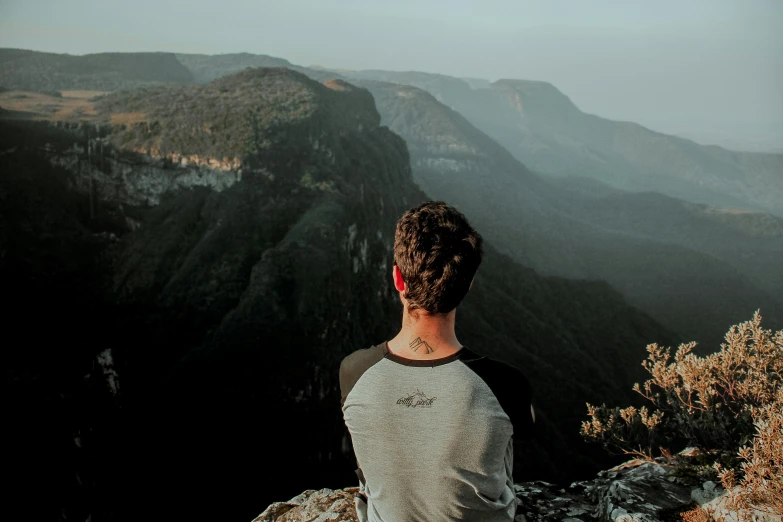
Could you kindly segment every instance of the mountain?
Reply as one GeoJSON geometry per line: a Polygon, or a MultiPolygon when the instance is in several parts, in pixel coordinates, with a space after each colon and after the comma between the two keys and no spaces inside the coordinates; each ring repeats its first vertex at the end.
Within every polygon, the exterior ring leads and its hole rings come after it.
{"type": "Polygon", "coordinates": [[[773,296],[783,295],[783,271],[779,261],[783,256],[783,219],[767,213],[714,207],[673,198],[657,193],[627,193],[583,178],[552,180],[558,191],[559,208],[573,216],[601,228],[652,241],[671,243],[709,255],[731,266],[760,289],[773,296]]]}
{"type": "MultiPolygon", "coordinates": [[[[337,369],[344,355],[394,335],[401,321],[399,300],[390,283],[394,225],[404,210],[428,198],[413,181],[408,149],[401,138],[383,126],[369,91],[336,80],[321,84],[289,69],[250,69],[204,84],[160,86],[121,92],[85,101],[92,115],[86,122],[0,121],[0,271],[8,339],[24,339],[24,344],[6,354],[6,406],[12,417],[9,445],[20,460],[11,467],[27,517],[144,519],[251,517],[262,503],[300,491],[313,481],[338,487],[353,478],[350,445],[340,414],[337,369]],[[40,501],[23,503],[32,490],[40,501]]],[[[586,447],[578,433],[585,401],[632,400],[630,385],[641,377],[639,363],[649,342],[673,343],[674,335],[628,303],[606,283],[543,277],[500,253],[488,241],[484,261],[472,289],[459,310],[458,336],[467,347],[521,367],[534,385],[541,438],[517,453],[517,477],[566,481],[591,474],[608,463],[601,449],[586,447]]]]}
{"type": "MultiPolygon", "coordinates": [[[[612,242],[633,241],[671,243],[718,259],[727,265],[722,269],[738,271],[741,277],[750,279],[764,294],[779,295],[783,288],[783,273],[777,261],[783,251],[783,221],[762,212],[722,209],[643,192],[632,194],[617,190],[613,191],[600,182],[591,184],[583,178],[571,177],[549,179],[552,189],[539,190],[526,205],[537,205],[544,214],[554,208],[584,224],[589,223],[603,236],[607,231],[619,233],[620,239],[612,242]]],[[[516,119],[496,97],[486,96],[493,92],[490,83],[479,79],[458,79],[440,75],[375,71],[354,72],[341,70],[331,76],[375,77],[381,76],[413,83],[420,82],[440,98],[463,99],[467,103],[478,103],[473,107],[466,107],[465,112],[479,119],[489,114],[508,125],[514,124],[516,119]]],[[[504,81],[497,84],[522,86],[527,96],[524,100],[526,119],[537,122],[538,126],[560,127],[582,114],[570,100],[546,82],[504,81]]],[[[262,66],[277,62],[320,80],[329,77],[329,71],[321,68],[301,68],[282,60],[265,56],[243,54],[235,55],[200,56],[223,74],[250,63],[262,66]]],[[[592,268],[594,260],[572,261],[565,267],[551,256],[533,263],[524,254],[520,260],[544,272],[582,278],[604,277],[603,273],[592,268]],[[572,267],[578,264],[583,265],[578,270],[572,267]]],[[[488,156],[500,158],[505,165],[493,169],[517,169],[509,166],[510,159],[505,151],[493,145],[488,147],[485,139],[482,144],[488,156]]],[[[410,131],[394,127],[410,143],[410,131]]],[[[537,234],[538,247],[548,240],[546,235],[537,234]]],[[[669,306],[652,305],[665,314],[669,313],[669,306]]],[[[181,57],[194,55],[178,55],[197,77],[198,72],[181,57]]],[[[692,331],[695,335],[712,330],[711,323],[707,329],[692,331]]],[[[436,124],[426,128],[428,132],[439,132],[436,124]]],[[[574,226],[567,218],[563,226],[572,230],[574,226]]],[[[419,177],[418,183],[424,187],[427,182],[419,177]]],[[[562,251],[557,251],[556,258],[562,260],[562,251]]],[[[550,232],[561,235],[555,226],[550,232]]],[[[482,133],[472,132],[471,139],[482,133]]],[[[691,304],[700,306],[698,299],[691,304]]],[[[708,258],[707,265],[715,261],[708,258]]]]}
{"type": "MultiPolygon", "coordinates": [[[[498,245],[520,262],[545,274],[610,281],[627,299],[687,339],[697,339],[707,347],[716,342],[714,324],[736,321],[758,307],[778,316],[783,277],[778,260],[781,252],[781,219],[759,212],[714,208],[647,192],[631,194],[585,178],[564,177],[545,179],[531,173],[496,142],[465,121],[449,127],[453,112],[429,102],[419,115],[400,110],[401,120],[393,120],[394,107],[383,109],[385,122],[405,138],[414,155],[416,181],[428,195],[475,206],[476,215],[483,215],[498,245]],[[458,179],[452,171],[466,168],[468,155],[476,151],[480,158],[472,161],[480,173],[458,179]],[[482,185],[479,190],[458,191],[456,187],[469,187],[480,178],[482,185]],[[462,136],[451,144],[443,141],[450,131],[462,136]],[[438,147],[451,147],[446,153],[431,152],[433,138],[438,147]],[[473,144],[461,151],[464,143],[473,144]],[[496,198],[506,203],[497,206],[496,198]]],[[[453,99],[477,102],[476,107],[464,109],[478,117],[506,118],[509,126],[517,120],[513,111],[505,110],[494,89],[483,88],[481,82],[420,73],[340,72],[357,76],[381,76],[422,83],[427,89],[453,99]]],[[[542,126],[559,127],[582,114],[569,100],[550,85],[542,82],[515,82],[529,95],[524,100],[526,118],[542,126]]],[[[265,56],[242,54],[234,55],[177,55],[201,82],[208,77],[226,74],[251,64],[283,64],[319,79],[334,74],[291,66],[287,61],[265,56]]],[[[144,98],[158,96],[154,89],[137,93],[140,99],[133,109],[111,112],[112,122],[144,121],[144,98]]],[[[225,137],[225,120],[201,136],[201,143],[191,151],[220,151],[225,137]]],[[[67,96],[61,100],[25,100],[46,107],[72,102],[67,96]]],[[[171,98],[168,104],[155,102],[173,113],[183,109],[171,98]]],[[[89,111],[80,106],[69,114],[80,116],[89,111]]],[[[198,117],[197,112],[187,114],[190,119],[198,117]]],[[[64,107],[55,116],[69,112],[64,107]]],[[[236,156],[222,160],[239,161],[236,156]]],[[[383,98],[376,88],[375,97],[383,98]]]]}
{"type": "Polygon", "coordinates": [[[82,90],[107,91],[132,88],[144,85],[167,84],[185,84],[194,82],[191,72],[179,62],[173,53],[103,53],[82,55],[78,56],[16,49],[0,49],[0,87],[5,89],[39,91],[82,90]]]}
{"type": "Polygon", "coordinates": [[[13,49],[0,49],[0,87],[5,89],[51,92],[66,90],[111,91],[149,85],[202,83],[252,67],[287,67],[320,81],[334,78],[382,81],[416,86],[430,92],[440,101],[463,115],[476,127],[494,139],[535,172],[558,177],[588,177],[627,191],[652,191],[695,202],[714,206],[768,212],[783,217],[783,154],[736,152],[713,146],[703,146],[686,139],[654,132],[634,123],[612,121],[582,112],[562,93],[549,83],[523,80],[502,80],[492,83],[485,80],[415,72],[329,70],[317,67],[303,68],[280,58],[246,53],[210,55],[159,53],[103,53],[78,56],[13,49]]]}
{"type": "Polygon", "coordinates": [[[767,214],[729,212],[652,193],[626,193],[589,180],[548,180],[528,170],[495,141],[471,125],[464,117],[437,101],[432,95],[414,87],[371,81],[355,81],[372,92],[384,123],[405,139],[410,151],[414,179],[427,195],[456,203],[476,222],[495,246],[521,263],[547,274],[608,281],[630,302],[688,340],[695,340],[708,347],[719,344],[714,325],[738,320],[760,307],[772,319],[783,317],[783,303],[776,299],[783,280],[783,269],[779,262],[783,249],[783,220],[767,214]]]}
{"type": "Polygon", "coordinates": [[[528,167],[539,173],[561,177],[588,177],[627,191],[653,191],[708,205],[769,212],[783,217],[783,154],[736,152],[713,146],[703,146],[689,140],[655,132],[631,122],[619,122],[584,113],[554,86],[546,82],[519,80],[499,80],[486,87],[471,81],[440,75],[416,72],[368,71],[341,71],[341,75],[349,80],[373,80],[415,86],[432,94],[439,101],[460,113],[479,129],[494,139],[528,167]]]}
{"type": "Polygon", "coordinates": [[[195,81],[199,83],[206,83],[221,77],[239,72],[249,67],[278,67],[293,68],[294,66],[287,60],[270,56],[245,53],[224,54],[218,55],[190,54],[179,53],[175,55],[178,61],[190,71],[195,81]]]}
{"type": "Polygon", "coordinates": [[[5,48],[0,48],[0,89],[40,92],[53,94],[59,91],[113,91],[160,85],[204,83],[251,68],[263,67],[267,68],[282,67],[301,72],[319,81],[340,78],[334,72],[301,67],[293,64],[284,59],[247,53],[213,55],[159,52],[155,53],[101,53],[81,55],[74,55],[5,48]]]}
{"type": "Polygon", "coordinates": [[[331,71],[314,69],[297,66],[284,59],[263,55],[259,55],[248,53],[236,53],[234,54],[206,55],[200,54],[176,54],[177,58],[193,75],[196,82],[201,83],[209,82],[218,78],[240,72],[246,68],[269,67],[283,67],[300,72],[318,81],[327,81],[331,79],[340,79],[339,75],[331,71]]]}

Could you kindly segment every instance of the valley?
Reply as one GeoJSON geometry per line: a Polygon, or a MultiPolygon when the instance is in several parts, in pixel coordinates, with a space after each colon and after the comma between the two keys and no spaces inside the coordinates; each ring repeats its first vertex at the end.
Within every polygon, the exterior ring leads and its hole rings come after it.
{"type": "Polygon", "coordinates": [[[33,515],[134,519],[164,519],[192,517],[250,520],[262,506],[314,486],[339,488],[354,482],[351,445],[340,416],[337,368],[344,355],[394,336],[401,320],[399,302],[390,280],[395,220],[408,208],[428,199],[444,199],[461,209],[487,240],[485,258],[470,293],[458,310],[457,335],[468,348],[520,367],[532,381],[542,437],[516,452],[515,479],[569,483],[623,460],[586,444],[578,434],[587,401],[633,403],[647,344],[697,340],[702,354],[716,350],[726,327],[761,309],[768,327],[780,328],[783,317],[783,225],[776,195],[780,187],[777,156],[707,150],[678,138],[655,138],[643,129],[582,114],[549,84],[467,81],[416,73],[354,72],[298,67],[283,59],[247,54],[107,53],[77,56],[5,49],[0,52],[0,272],[8,339],[25,339],[24,348],[7,351],[7,405],[21,427],[11,434],[20,489],[41,487],[37,470],[48,471],[44,489],[61,492],[37,503],[33,515]]]}

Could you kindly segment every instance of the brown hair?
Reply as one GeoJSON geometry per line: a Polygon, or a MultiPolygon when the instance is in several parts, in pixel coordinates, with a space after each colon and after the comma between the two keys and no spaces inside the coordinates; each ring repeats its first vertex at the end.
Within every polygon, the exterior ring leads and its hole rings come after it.
{"type": "Polygon", "coordinates": [[[441,201],[429,201],[407,211],[399,220],[396,227],[394,246],[394,262],[398,266],[407,287],[405,297],[409,303],[409,310],[421,309],[433,314],[445,314],[456,308],[468,292],[473,278],[482,260],[482,237],[468,222],[465,216],[455,208],[441,201]]]}

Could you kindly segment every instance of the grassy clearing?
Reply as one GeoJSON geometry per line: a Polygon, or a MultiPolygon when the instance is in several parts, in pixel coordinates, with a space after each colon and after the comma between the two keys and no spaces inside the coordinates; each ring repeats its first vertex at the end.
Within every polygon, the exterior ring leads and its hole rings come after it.
{"type": "Polygon", "coordinates": [[[141,112],[127,112],[125,113],[116,113],[110,114],[110,123],[113,125],[130,125],[142,122],[147,121],[147,117],[145,113],[141,112]]]}
{"type": "Polygon", "coordinates": [[[99,91],[80,91],[63,91],[60,97],[54,95],[29,91],[10,91],[0,92],[0,106],[8,112],[2,116],[6,119],[30,119],[56,121],[98,121],[98,115],[91,99],[103,93],[99,91]]]}

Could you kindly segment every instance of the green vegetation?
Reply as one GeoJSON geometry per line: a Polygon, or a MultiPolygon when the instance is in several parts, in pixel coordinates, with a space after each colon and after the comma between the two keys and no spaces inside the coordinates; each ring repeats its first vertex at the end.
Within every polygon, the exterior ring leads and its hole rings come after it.
{"type": "Polygon", "coordinates": [[[294,67],[286,60],[263,55],[258,55],[247,53],[238,53],[234,54],[209,55],[193,54],[176,54],[177,58],[192,74],[197,83],[206,83],[216,79],[234,74],[248,68],[256,68],[263,67],[267,68],[294,67]]]}
{"type": "Polygon", "coordinates": [[[193,77],[189,70],[180,63],[172,53],[102,53],[79,56],[41,52],[17,49],[0,49],[0,85],[7,89],[46,92],[66,90],[86,90],[109,91],[135,88],[146,85],[169,84],[184,84],[193,83],[193,77]]]}
{"type": "Polygon", "coordinates": [[[113,93],[100,98],[96,104],[99,114],[141,113],[147,121],[114,131],[111,139],[117,146],[136,150],[155,151],[162,156],[174,154],[221,158],[242,157],[261,148],[270,148],[271,142],[263,137],[276,135],[273,128],[294,123],[310,116],[315,109],[315,90],[308,79],[293,78],[291,71],[277,70],[256,71],[225,78],[209,84],[177,87],[165,86],[113,93]],[[257,83],[263,77],[264,86],[260,89],[257,83]]]}
{"type": "Polygon", "coordinates": [[[369,94],[361,90],[352,94],[332,90],[300,74],[287,69],[249,69],[232,76],[225,77],[205,85],[155,87],[126,92],[111,93],[96,101],[96,109],[105,118],[126,114],[143,114],[144,121],[115,129],[110,139],[119,148],[148,152],[158,156],[177,156],[197,155],[203,158],[240,159],[263,152],[276,154],[290,147],[292,142],[309,141],[313,147],[331,140],[321,135],[346,124],[376,126],[378,119],[369,94]]]}

